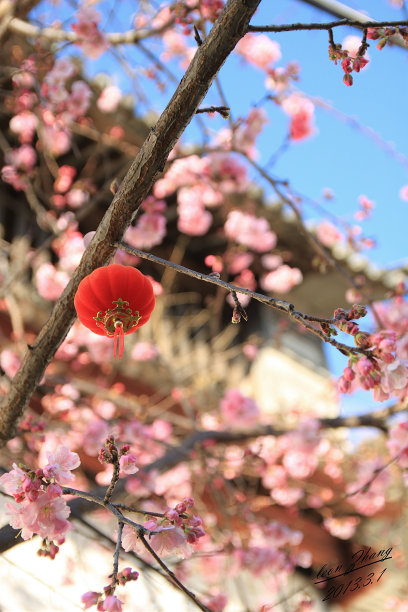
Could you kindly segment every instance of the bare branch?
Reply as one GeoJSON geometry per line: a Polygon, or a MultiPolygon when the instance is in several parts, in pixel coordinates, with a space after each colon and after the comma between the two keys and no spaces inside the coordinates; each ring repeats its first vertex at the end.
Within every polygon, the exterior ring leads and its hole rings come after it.
{"type": "Polygon", "coordinates": [[[380,22],[367,20],[366,22],[362,23],[363,22],[347,19],[342,19],[342,20],[323,23],[298,23],[278,25],[262,26],[248,26],[248,32],[272,32],[276,33],[281,32],[308,30],[329,30],[336,27],[345,26],[357,27],[362,29],[369,28],[408,26],[408,20],[392,21],[384,21],[380,22]]]}
{"type": "MultiPolygon", "coordinates": [[[[226,282],[211,274],[207,275],[193,270],[131,247],[123,242],[118,242],[116,246],[129,253],[165,266],[173,269],[181,273],[206,282],[217,285],[227,290],[232,293],[241,293],[247,295],[256,300],[279,311],[283,312],[302,325],[309,331],[336,348],[344,354],[371,354],[367,350],[353,346],[349,346],[339,342],[327,335],[321,330],[306,322],[311,321],[321,323],[334,324],[334,319],[321,318],[302,313],[302,312],[295,310],[293,304],[279,299],[252,291],[243,287],[236,286],[226,282]]],[[[245,311],[241,311],[241,315],[245,318],[245,311]]]]}

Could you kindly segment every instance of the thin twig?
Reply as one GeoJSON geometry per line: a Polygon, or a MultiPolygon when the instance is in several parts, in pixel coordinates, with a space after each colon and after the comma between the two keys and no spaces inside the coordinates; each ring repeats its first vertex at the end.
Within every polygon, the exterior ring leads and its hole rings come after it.
{"type": "Polygon", "coordinates": [[[254,292],[246,288],[233,285],[222,280],[214,276],[195,271],[180,265],[134,248],[121,241],[115,244],[117,247],[129,253],[176,270],[181,273],[189,276],[221,287],[230,292],[242,293],[268,306],[285,313],[291,318],[302,324],[312,333],[319,336],[323,340],[329,343],[339,350],[344,354],[359,354],[366,355],[371,353],[365,349],[346,345],[337,341],[325,334],[320,330],[306,323],[307,320],[330,324],[334,324],[334,319],[321,318],[304,314],[296,310],[293,304],[282,300],[254,292]]]}
{"type": "Polygon", "coordinates": [[[383,21],[379,22],[375,21],[367,21],[363,23],[358,21],[345,19],[324,23],[299,23],[276,25],[256,26],[248,25],[248,32],[271,32],[273,33],[306,30],[330,30],[335,27],[346,26],[357,27],[362,29],[367,28],[395,27],[398,26],[408,26],[408,20],[390,21],[383,21]]]}
{"type": "Polygon", "coordinates": [[[114,556],[113,566],[113,570],[111,584],[111,594],[113,594],[118,583],[117,574],[118,576],[119,561],[122,539],[122,534],[124,525],[122,521],[118,520],[118,532],[117,539],[114,556]]]}
{"type": "Polygon", "coordinates": [[[211,612],[209,608],[199,601],[195,595],[180,582],[174,573],[162,560],[156,553],[153,548],[149,544],[144,536],[143,532],[139,532],[138,535],[139,539],[161,567],[174,581],[185,594],[204,612],[211,612]]]}

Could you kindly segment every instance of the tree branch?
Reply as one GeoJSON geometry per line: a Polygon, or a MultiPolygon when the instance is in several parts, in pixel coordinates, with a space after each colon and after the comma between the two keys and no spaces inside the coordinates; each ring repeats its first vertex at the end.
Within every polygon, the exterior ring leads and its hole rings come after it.
{"type": "Polygon", "coordinates": [[[116,251],[115,243],[121,238],[150,191],[156,177],[163,169],[169,154],[194,115],[219,70],[237,43],[246,32],[250,20],[261,0],[229,0],[205,41],[200,46],[172,98],[156,124],[150,132],[102,220],[76,271],[55,306],[46,324],[38,336],[32,350],[26,353],[21,367],[14,379],[12,388],[0,405],[0,444],[4,445],[6,441],[15,436],[17,425],[32,394],[56,351],[65,338],[76,317],[73,300],[80,281],[95,269],[107,264],[116,251]]]}
{"type": "Polygon", "coordinates": [[[317,336],[322,340],[332,345],[344,354],[367,354],[367,350],[353,346],[349,346],[339,342],[327,335],[320,329],[313,326],[308,321],[333,325],[335,319],[322,318],[314,316],[295,310],[293,304],[279,299],[252,291],[246,288],[233,285],[222,280],[214,275],[198,272],[153,255],[134,248],[121,241],[115,244],[117,247],[133,255],[146,259],[173,269],[181,273],[200,280],[216,285],[225,289],[232,293],[242,293],[268,306],[285,313],[291,318],[302,325],[310,332],[317,336]]]}
{"type": "Polygon", "coordinates": [[[387,27],[408,26],[408,20],[390,21],[384,21],[380,22],[369,20],[362,22],[349,19],[343,19],[330,22],[322,23],[299,23],[264,26],[248,26],[248,32],[275,32],[273,33],[306,30],[329,30],[336,27],[345,26],[357,27],[362,29],[370,27],[371,28],[387,27]]]}

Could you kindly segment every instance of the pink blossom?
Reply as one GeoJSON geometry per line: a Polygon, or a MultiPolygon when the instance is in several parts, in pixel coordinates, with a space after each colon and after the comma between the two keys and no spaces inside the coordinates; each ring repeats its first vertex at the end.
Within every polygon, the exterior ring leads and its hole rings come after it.
{"type": "Polygon", "coordinates": [[[125,551],[128,552],[132,550],[135,551],[140,543],[136,530],[128,525],[124,525],[122,533],[122,546],[125,551]]]}
{"type": "Polygon", "coordinates": [[[2,167],[1,173],[1,177],[3,181],[11,185],[17,191],[25,191],[27,184],[23,177],[18,173],[14,166],[10,165],[6,165],[2,167]]]}
{"type": "Polygon", "coordinates": [[[244,270],[244,269],[249,267],[253,261],[254,257],[251,253],[245,252],[240,252],[233,255],[233,257],[230,261],[228,267],[228,272],[231,274],[238,274],[244,270]]]}
{"type": "Polygon", "coordinates": [[[80,208],[84,204],[89,201],[89,192],[79,188],[74,188],[66,193],[66,201],[67,205],[74,209],[80,208]]]}
{"type": "Polygon", "coordinates": [[[72,28],[76,33],[78,37],[76,43],[89,58],[96,59],[109,47],[109,43],[104,33],[101,32],[98,27],[101,19],[100,13],[90,6],[83,6],[76,14],[78,22],[72,24],[72,28]]]}
{"type": "Polygon", "coordinates": [[[384,392],[388,394],[404,389],[406,387],[408,380],[408,370],[405,364],[397,359],[394,361],[384,366],[381,378],[381,387],[384,392]]]}
{"type": "Polygon", "coordinates": [[[261,262],[265,269],[269,270],[273,270],[277,268],[282,265],[283,261],[281,257],[277,255],[267,254],[266,254],[261,257],[261,262]]]}
{"type": "Polygon", "coordinates": [[[245,396],[237,389],[230,389],[225,394],[220,403],[221,413],[224,421],[234,426],[234,428],[244,428],[252,426],[257,423],[260,415],[260,411],[255,401],[250,398],[245,396]]]}
{"type": "Polygon", "coordinates": [[[9,524],[15,529],[21,530],[21,537],[25,540],[30,539],[33,535],[34,531],[28,527],[26,523],[25,514],[26,506],[24,506],[20,503],[18,504],[10,503],[6,503],[5,506],[9,524]]]}
{"type": "Polygon", "coordinates": [[[10,121],[9,125],[11,131],[17,134],[21,143],[31,143],[35,132],[38,125],[38,119],[36,115],[30,111],[25,111],[13,116],[10,121]]]}
{"type": "Polygon", "coordinates": [[[344,240],[344,236],[333,224],[328,221],[322,221],[316,228],[316,235],[319,241],[325,246],[330,247],[339,242],[344,240]]]}
{"type": "Polygon", "coordinates": [[[284,264],[261,278],[260,283],[263,289],[270,292],[286,293],[302,282],[303,276],[301,272],[298,268],[292,268],[284,264]]]}
{"type": "Polygon", "coordinates": [[[355,517],[340,517],[336,518],[326,517],[323,522],[324,526],[329,532],[329,533],[335,537],[346,540],[352,538],[356,531],[357,526],[359,523],[359,518],[355,517]]]}
{"type": "Polygon", "coordinates": [[[45,125],[42,129],[42,141],[45,149],[57,157],[68,152],[71,146],[71,132],[65,128],[59,128],[55,125],[45,125]]]}
{"type": "Polygon", "coordinates": [[[24,527],[28,530],[50,540],[59,539],[65,536],[72,526],[67,519],[70,513],[70,509],[62,497],[51,497],[48,492],[41,492],[36,500],[23,506],[19,519],[24,527]]]}
{"type": "Polygon", "coordinates": [[[127,475],[136,473],[139,469],[136,464],[138,463],[138,458],[132,454],[128,453],[121,456],[120,459],[120,470],[122,473],[127,475]]]}
{"type": "Polygon", "coordinates": [[[78,454],[69,450],[66,446],[62,446],[54,453],[47,452],[48,464],[43,469],[44,475],[48,478],[52,479],[61,484],[67,483],[74,480],[74,475],[70,472],[81,464],[78,454]]]}
{"type": "Polygon", "coordinates": [[[21,364],[21,359],[12,351],[8,349],[4,349],[0,355],[0,366],[10,379],[13,379],[15,375],[19,369],[21,364]]]}
{"type": "Polygon", "coordinates": [[[137,361],[151,361],[157,358],[159,352],[157,346],[149,342],[139,342],[134,345],[131,355],[131,358],[137,361]]]}
{"type": "Polygon", "coordinates": [[[281,465],[268,465],[266,471],[262,477],[262,483],[267,489],[271,489],[275,487],[281,488],[287,486],[287,473],[285,468],[281,465]]]}
{"type": "Polygon", "coordinates": [[[115,112],[122,97],[122,92],[116,85],[111,85],[104,88],[99,97],[97,101],[97,106],[101,111],[106,113],[115,112]]]}
{"type": "Polygon", "coordinates": [[[84,610],[89,608],[97,604],[101,593],[88,591],[81,596],[81,600],[84,605],[84,610]]]}
{"type": "Polygon", "coordinates": [[[220,274],[222,271],[224,266],[222,260],[220,256],[211,255],[207,255],[204,260],[205,265],[212,268],[212,272],[215,273],[220,274]]]}
{"type": "Polygon", "coordinates": [[[54,63],[52,70],[47,74],[46,79],[50,79],[54,80],[65,81],[72,78],[77,72],[77,68],[75,64],[68,58],[64,57],[65,58],[57,58],[54,63]]]}
{"type": "Polygon", "coordinates": [[[64,193],[70,189],[73,180],[76,174],[76,169],[72,166],[67,165],[63,165],[58,168],[58,175],[54,182],[54,190],[59,193],[64,193]]]}
{"type": "Polygon", "coordinates": [[[272,498],[279,504],[285,506],[291,506],[297,503],[304,495],[304,491],[299,487],[276,487],[272,489],[271,494],[272,498]]]}
{"type": "Polygon", "coordinates": [[[281,56],[280,46],[276,41],[272,41],[269,37],[264,34],[254,34],[248,33],[239,41],[236,47],[236,51],[245,57],[246,60],[263,70],[267,70],[271,64],[280,60],[281,56]]]}
{"type": "Polygon", "coordinates": [[[0,477],[0,484],[4,489],[7,494],[12,495],[19,501],[25,496],[26,489],[28,484],[30,483],[30,479],[27,473],[20,468],[13,462],[13,469],[7,472],[0,477]]]}
{"type": "Polygon", "coordinates": [[[20,147],[13,149],[10,151],[6,152],[5,158],[6,162],[15,167],[16,169],[21,170],[28,172],[33,169],[35,165],[37,157],[34,149],[31,145],[25,144],[20,147]]]}
{"type": "Polygon", "coordinates": [[[304,451],[297,449],[290,449],[285,454],[283,458],[283,464],[289,475],[294,478],[303,479],[310,477],[316,470],[318,463],[318,458],[316,453],[312,451],[304,451]]]}
{"type": "Polygon", "coordinates": [[[161,56],[166,60],[170,59],[171,56],[175,56],[179,55],[184,56],[186,55],[187,51],[186,39],[181,33],[177,32],[173,29],[167,29],[162,36],[163,44],[165,48],[165,52],[161,56]]]}
{"type": "Polygon", "coordinates": [[[179,527],[174,526],[164,527],[152,525],[150,528],[155,531],[159,530],[159,533],[152,536],[150,540],[151,545],[157,554],[161,556],[167,553],[182,556],[188,556],[190,551],[187,542],[186,536],[183,530],[179,527]]]}
{"type": "Polygon", "coordinates": [[[36,270],[36,282],[38,291],[44,299],[55,301],[59,298],[62,292],[69,281],[69,277],[65,272],[59,271],[50,263],[44,263],[36,270]]]}
{"type": "Polygon", "coordinates": [[[139,249],[150,249],[154,246],[161,244],[166,233],[166,219],[162,214],[156,213],[145,213],[140,216],[137,222],[136,226],[130,226],[125,233],[125,239],[132,247],[139,249]]]}
{"type": "Polygon", "coordinates": [[[107,612],[121,612],[122,610],[122,602],[114,595],[108,595],[103,602],[102,606],[102,610],[106,611],[107,612]]]}
{"type": "Polygon", "coordinates": [[[290,131],[291,140],[298,141],[310,136],[313,134],[313,127],[314,105],[311,101],[298,93],[294,93],[283,100],[281,105],[284,111],[291,116],[290,131]]]}
{"type": "Polygon", "coordinates": [[[242,212],[237,210],[234,210],[229,213],[224,226],[225,232],[228,238],[246,246],[258,252],[265,252],[271,250],[276,246],[277,238],[275,233],[271,230],[268,222],[265,218],[242,212]]]}
{"type": "Polygon", "coordinates": [[[206,234],[212,223],[213,219],[211,213],[205,209],[201,203],[190,198],[190,192],[187,196],[188,188],[184,188],[178,192],[178,224],[177,224],[179,231],[189,235],[202,235],[206,234]]]}
{"type": "Polygon", "coordinates": [[[66,110],[64,114],[64,118],[69,124],[69,122],[78,118],[84,116],[90,105],[90,101],[92,96],[92,92],[89,86],[84,81],[78,80],[72,83],[71,92],[66,101],[66,110]]]}

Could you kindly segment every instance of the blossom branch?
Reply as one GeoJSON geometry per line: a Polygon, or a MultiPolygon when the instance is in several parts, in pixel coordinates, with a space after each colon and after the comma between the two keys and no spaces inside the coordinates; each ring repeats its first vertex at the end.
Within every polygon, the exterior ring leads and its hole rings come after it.
{"type": "Polygon", "coordinates": [[[345,354],[367,354],[367,350],[360,348],[346,345],[335,340],[321,330],[307,323],[307,321],[312,321],[331,325],[335,323],[335,319],[320,318],[296,311],[293,304],[285,301],[252,291],[243,287],[239,287],[226,282],[210,274],[208,275],[165,260],[161,258],[134,248],[121,241],[115,244],[119,248],[129,253],[165,266],[173,269],[181,273],[200,280],[214,284],[227,290],[232,293],[242,293],[262,303],[286,314],[297,322],[302,324],[306,329],[345,354]]]}

